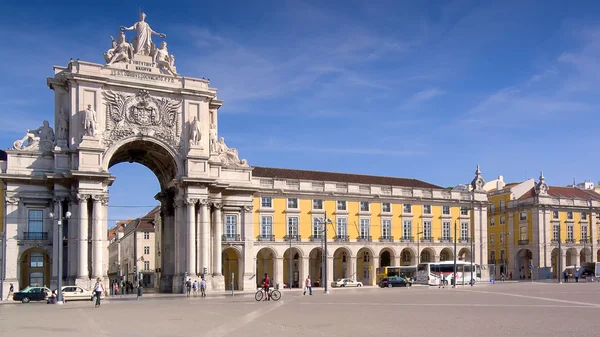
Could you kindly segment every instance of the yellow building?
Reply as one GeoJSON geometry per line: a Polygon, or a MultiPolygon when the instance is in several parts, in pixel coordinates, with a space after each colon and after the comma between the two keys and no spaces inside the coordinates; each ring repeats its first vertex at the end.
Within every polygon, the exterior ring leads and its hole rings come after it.
{"type": "MultiPolygon", "coordinates": [[[[415,179],[398,178],[259,167],[254,167],[253,177],[260,180],[260,191],[255,195],[253,208],[257,281],[267,272],[279,284],[288,284],[291,276],[294,284],[301,283],[309,274],[316,285],[321,280],[324,237],[323,223],[327,221],[328,261],[329,280],[345,277],[355,278],[367,285],[374,284],[376,268],[382,266],[415,265],[420,262],[430,262],[453,259],[453,237],[458,237],[458,259],[470,261],[472,243],[475,248],[475,262],[487,261],[486,237],[487,199],[485,191],[480,188],[473,193],[467,190],[447,189],[415,179]]],[[[236,260],[234,250],[229,253],[225,250],[223,261],[236,260]]],[[[474,183],[482,180],[479,170],[474,183]]]]}
{"type": "Polygon", "coordinates": [[[593,254],[597,247],[599,226],[597,216],[600,210],[600,195],[593,191],[572,186],[568,187],[548,186],[542,172],[537,183],[532,179],[516,184],[505,184],[502,177],[485,185],[490,203],[488,222],[489,263],[496,266],[492,272],[498,279],[503,272],[508,278],[519,279],[543,279],[555,277],[568,266],[576,266],[583,262],[591,262],[600,260],[600,250],[593,254]],[[559,256],[561,257],[559,269],[559,256]]]}

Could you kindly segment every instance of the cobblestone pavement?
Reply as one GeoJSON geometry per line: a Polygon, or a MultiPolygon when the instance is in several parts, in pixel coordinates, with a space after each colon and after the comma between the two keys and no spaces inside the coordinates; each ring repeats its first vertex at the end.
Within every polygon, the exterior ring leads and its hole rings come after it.
{"type": "Polygon", "coordinates": [[[597,321],[600,311],[600,283],[559,284],[523,282],[440,289],[436,287],[421,287],[382,289],[366,287],[359,289],[336,289],[326,295],[316,288],[312,297],[295,290],[282,290],[282,299],[278,302],[256,302],[251,294],[229,297],[215,295],[204,298],[187,298],[180,296],[150,296],[137,300],[132,296],[105,301],[97,310],[91,302],[72,302],[61,305],[49,305],[42,303],[0,305],[0,335],[5,336],[142,336],[278,336],[449,336],[557,336],[596,335],[600,325],[597,321]]]}

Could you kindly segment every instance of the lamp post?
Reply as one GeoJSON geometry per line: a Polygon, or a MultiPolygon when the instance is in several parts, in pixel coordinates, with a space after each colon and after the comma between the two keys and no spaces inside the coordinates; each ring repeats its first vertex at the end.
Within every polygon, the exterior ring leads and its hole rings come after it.
{"type": "Polygon", "coordinates": [[[417,261],[417,265],[420,264],[420,239],[419,235],[424,233],[422,232],[422,230],[421,232],[417,232],[417,256],[418,254],[417,261]]]}
{"type": "Polygon", "coordinates": [[[456,286],[457,266],[457,223],[455,219],[454,234],[454,257],[453,276],[453,283],[452,288],[455,288],[456,286]]]}
{"type": "Polygon", "coordinates": [[[327,243],[327,224],[332,224],[332,220],[328,218],[327,217],[326,213],[325,212],[324,220],[322,222],[319,218],[319,222],[322,223],[323,227],[323,231],[324,235],[323,239],[324,243],[324,257],[325,261],[324,266],[324,293],[328,294],[328,261],[327,256],[328,258],[327,248],[328,250],[327,243]]]}
{"type": "Polygon", "coordinates": [[[58,202],[58,214],[50,213],[49,214],[50,217],[57,220],[58,251],[58,255],[57,292],[57,303],[62,303],[63,301],[62,289],[63,267],[63,238],[62,221],[70,219],[71,215],[71,211],[67,211],[63,217],[62,210],[62,206],[61,202],[58,202]]]}

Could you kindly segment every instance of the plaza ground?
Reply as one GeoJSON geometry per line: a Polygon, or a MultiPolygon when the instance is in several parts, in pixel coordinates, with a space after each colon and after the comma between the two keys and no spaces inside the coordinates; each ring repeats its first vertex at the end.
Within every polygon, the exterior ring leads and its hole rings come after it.
{"type": "Polygon", "coordinates": [[[299,290],[282,290],[283,296],[279,302],[256,302],[250,293],[233,297],[210,293],[208,298],[186,298],[179,295],[143,297],[139,302],[132,296],[108,300],[97,310],[91,302],[73,302],[59,306],[40,303],[0,305],[0,334],[4,336],[146,336],[304,336],[447,336],[557,336],[596,335],[600,326],[596,319],[600,313],[600,283],[572,283],[568,284],[516,282],[441,289],[422,286],[386,289],[365,287],[361,289],[335,289],[326,295],[316,288],[313,296],[303,296],[299,290]]]}

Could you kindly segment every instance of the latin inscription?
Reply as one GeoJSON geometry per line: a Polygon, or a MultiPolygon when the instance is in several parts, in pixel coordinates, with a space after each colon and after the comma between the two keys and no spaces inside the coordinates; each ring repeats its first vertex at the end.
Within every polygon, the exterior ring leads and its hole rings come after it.
{"type": "MultiPolygon", "coordinates": [[[[169,83],[175,83],[175,79],[170,77],[152,74],[137,73],[125,70],[119,70],[111,69],[111,76],[116,76],[129,77],[147,80],[159,81],[169,83]]],[[[141,62],[144,63],[146,62],[141,62]]]]}

